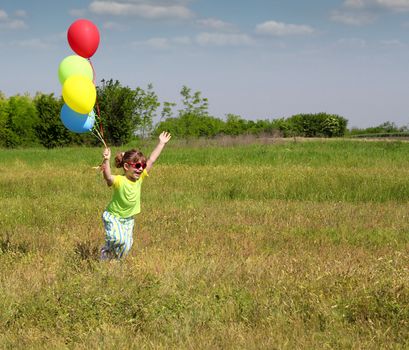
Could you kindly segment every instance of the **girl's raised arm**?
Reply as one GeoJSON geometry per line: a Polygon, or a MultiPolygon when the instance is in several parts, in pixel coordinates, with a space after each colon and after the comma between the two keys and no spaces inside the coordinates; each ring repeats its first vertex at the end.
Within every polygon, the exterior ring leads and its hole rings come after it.
{"type": "Polygon", "coordinates": [[[103,158],[102,169],[104,178],[106,181],[108,186],[110,186],[113,184],[114,178],[111,173],[110,162],[111,155],[111,151],[109,148],[105,148],[103,152],[103,158]]]}
{"type": "Polygon", "coordinates": [[[146,171],[149,172],[149,171],[159,156],[167,142],[170,140],[171,136],[172,135],[168,132],[163,131],[159,136],[159,142],[151,154],[148,160],[147,159],[147,164],[146,171]]]}

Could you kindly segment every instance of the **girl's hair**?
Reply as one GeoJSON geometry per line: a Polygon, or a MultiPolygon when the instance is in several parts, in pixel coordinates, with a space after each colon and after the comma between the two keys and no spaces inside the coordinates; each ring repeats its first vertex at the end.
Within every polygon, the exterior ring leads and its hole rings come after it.
{"type": "Polygon", "coordinates": [[[125,152],[120,152],[116,154],[115,159],[115,164],[116,168],[122,168],[124,165],[124,163],[133,163],[142,162],[146,163],[146,158],[143,154],[143,153],[136,149],[132,149],[125,152]]]}

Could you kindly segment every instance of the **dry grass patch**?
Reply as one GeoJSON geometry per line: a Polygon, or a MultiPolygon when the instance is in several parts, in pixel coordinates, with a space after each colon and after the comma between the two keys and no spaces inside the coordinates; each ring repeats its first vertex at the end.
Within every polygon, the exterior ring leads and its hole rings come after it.
{"type": "Polygon", "coordinates": [[[409,338],[408,203],[409,193],[407,144],[371,144],[334,141],[221,147],[201,145],[187,148],[180,144],[168,150],[144,184],[142,213],[136,218],[135,245],[127,259],[121,262],[102,263],[97,259],[103,240],[101,214],[111,195],[100,175],[91,169],[95,162],[93,149],[75,149],[46,152],[5,153],[0,156],[9,161],[0,167],[0,217],[3,230],[0,239],[0,348],[74,348],[237,349],[352,348],[356,349],[405,348],[409,338]]]}

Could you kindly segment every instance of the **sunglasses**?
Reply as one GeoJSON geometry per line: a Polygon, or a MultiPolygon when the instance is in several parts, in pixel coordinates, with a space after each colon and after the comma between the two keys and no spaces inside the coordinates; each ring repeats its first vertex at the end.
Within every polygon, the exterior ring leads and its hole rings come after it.
{"type": "Polygon", "coordinates": [[[126,163],[129,165],[133,168],[136,169],[142,169],[140,168],[145,169],[146,167],[146,163],[142,163],[138,162],[139,163],[126,163]]]}

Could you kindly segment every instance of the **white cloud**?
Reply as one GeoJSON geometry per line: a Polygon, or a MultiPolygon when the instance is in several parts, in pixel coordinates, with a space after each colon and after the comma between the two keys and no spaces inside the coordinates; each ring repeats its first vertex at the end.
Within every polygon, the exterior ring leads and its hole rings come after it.
{"type": "Polygon", "coordinates": [[[25,48],[43,49],[49,48],[50,46],[48,42],[42,39],[37,38],[33,38],[33,39],[24,40],[22,41],[14,42],[15,45],[18,46],[25,48]]]}
{"type": "Polygon", "coordinates": [[[197,21],[198,24],[204,27],[216,30],[223,31],[234,31],[236,27],[232,24],[218,19],[212,18],[208,18],[206,19],[201,19],[197,21]]]}
{"type": "Polygon", "coordinates": [[[380,41],[380,43],[381,47],[389,49],[390,48],[404,48],[408,46],[399,40],[397,39],[391,39],[389,40],[384,40],[380,41]]]}
{"type": "Polygon", "coordinates": [[[335,44],[336,47],[339,47],[345,49],[363,49],[368,47],[368,43],[363,39],[357,38],[342,38],[344,39],[339,39],[335,44]]]}
{"type": "Polygon", "coordinates": [[[179,36],[181,37],[176,37],[172,39],[173,42],[178,45],[190,45],[191,43],[191,39],[187,36],[179,36]]]}
{"type": "Polygon", "coordinates": [[[25,48],[38,49],[47,49],[56,45],[60,45],[58,44],[65,40],[66,40],[66,32],[60,32],[40,38],[33,38],[25,40],[17,41],[15,41],[11,43],[13,46],[17,46],[25,48]]]}
{"type": "Polygon", "coordinates": [[[157,37],[151,38],[143,42],[138,42],[134,43],[134,45],[139,46],[143,45],[158,50],[167,50],[172,48],[176,46],[183,46],[190,45],[192,40],[188,37],[184,36],[182,37],[167,38],[161,37],[157,37]]]}
{"type": "Polygon", "coordinates": [[[346,7],[357,8],[361,8],[365,7],[365,0],[345,0],[344,2],[344,6],[346,7]]]}
{"type": "Polygon", "coordinates": [[[149,39],[145,42],[146,44],[147,45],[155,49],[169,49],[171,46],[170,40],[167,38],[163,38],[157,37],[159,38],[153,38],[149,39]]]}
{"type": "Polygon", "coordinates": [[[331,13],[330,18],[333,21],[349,25],[365,25],[374,22],[384,11],[400,12],[409,11],[409,0],[344,0],[342,9],[336,10],[331,13]]]}
{"type": "Polygon", "coordinates": [[[378,49],[387,50],[393,50],[405,48],[408,46],[401,41],[397,39],[382,40],[376,41],[368,41],[364,39],[360,38],[344,38],[336,41],[333,45],[334,48],[345,50],[380,50],[378,49]]]}
{"type": "Polygon", "coordinates": [[[307,25],[303,25],[289,24],[280,22],[272,21],[267,21],[256,26],[256,33],[274,36],[279,36],[302,35],[308,35],[314,33],[315,31],[313,28],[307,25]]]}
{"type": "Polygon", "coordinates": [[[139,46],[143,45],[148,46],[155,49],[162,50],[167,50],[175,47],[186,46],[190,45],[195,44],[202,46],[246,46],[254,44],[254,40],[249,36],[245,34],[219,33],[215,33],[201,32],[193,39],[187,36],[183,36],[170,38],[159,37],[151,38],[143,42],[137,42],[133,45],[139,46]]]}
{"type": "Polygon", "coordinates": [[[5,24],[7,29],[23,29],[27,27],[26,23],[22,20],[14,19],[9,21],[5,24]]]}
{"type": "Polygon", "coordinates": [[[344,6],[346,7],[359,9],[382,8],[394,11],[409,11],[409,0],[344,0],[344,6]]]}
{"type": "MultiPolygon", "coordinates": [[[[192,2],[192,0],[116,0],[116,2],[125,3],[136,3],[140,4],[143,3],[147,3],[161,5],[167,5],[165,6],[178,4],[183,5],[181,4],[186,5],[192,2]]],[[[111,2],[114,0],[99,0],[97,1],[106,2],[111,2]]]]}
{"type": "Polygon", "coordinates": [[[3,21],[8,19],[8,17],[7,13],[3,10],[0,9],[0,21],[3,21]]]}
{"type": "Polygon", "coordinates": [[[199,45],[206,46],[246,46],[254,44],[254,40],[250,36],[246,34],[239,34],[217,33],[212,33],[204,32],[197,35],[195,40],[199,45]]]}
{"type": "Polygon", "coordinates": [[[127,3],[111,1],[107,2],[103,1],[93,1],[89,6],[90,11],[96,14],[103,15],[126,16],[134,16],[149,19],[186,19],[192,17],[193,13],[186,7],[182,5],[155,5],[148,3],[127,3]]]}
{"type": "Polygon", "coordinates": [[[126,26],[120,23],[112,21],[108,21],[108,22],[103,23],[103,27],[106,29],[122,31],[127,29],[126,26]]]}
{"type": "Polygon", "coordinates": [[[366,13],[356,13],[339,11],[335,11],[331,14],[330,18],[332,21],[341,23],[349,25],[357,25],[355,26],[365,25],[373,22],[376,20],[376,16],[374,14],[366,13]]]}
{"type": "Polygon", "coordinates": [[[28,28],[24,21],[20,20],[9,20],[5,21],[0,21],[0,29],[5,29],[12,30],[28,28]]]}
{"type": "Polygon", "coordinates": [[[15,10],[15,15],[16,17],[20,17],[24,18],[27,17],[27,12],[23,10],[17,10],[16,12],[15,10]]]}
{"type": "MultiPolygon", "coordinates": [[[[0,9],[0,30],[2,29],[7,30],[11,30],[22,29],[27,27],[26,23],[21,19],[15,19],[10,17],[5,11],[0,9]]],[[[21,16],[22,12],[21,14],[20,12],[20,18],[21,16]]],[[[16,16],[18,13],[17,11],[16,16]]]]}

